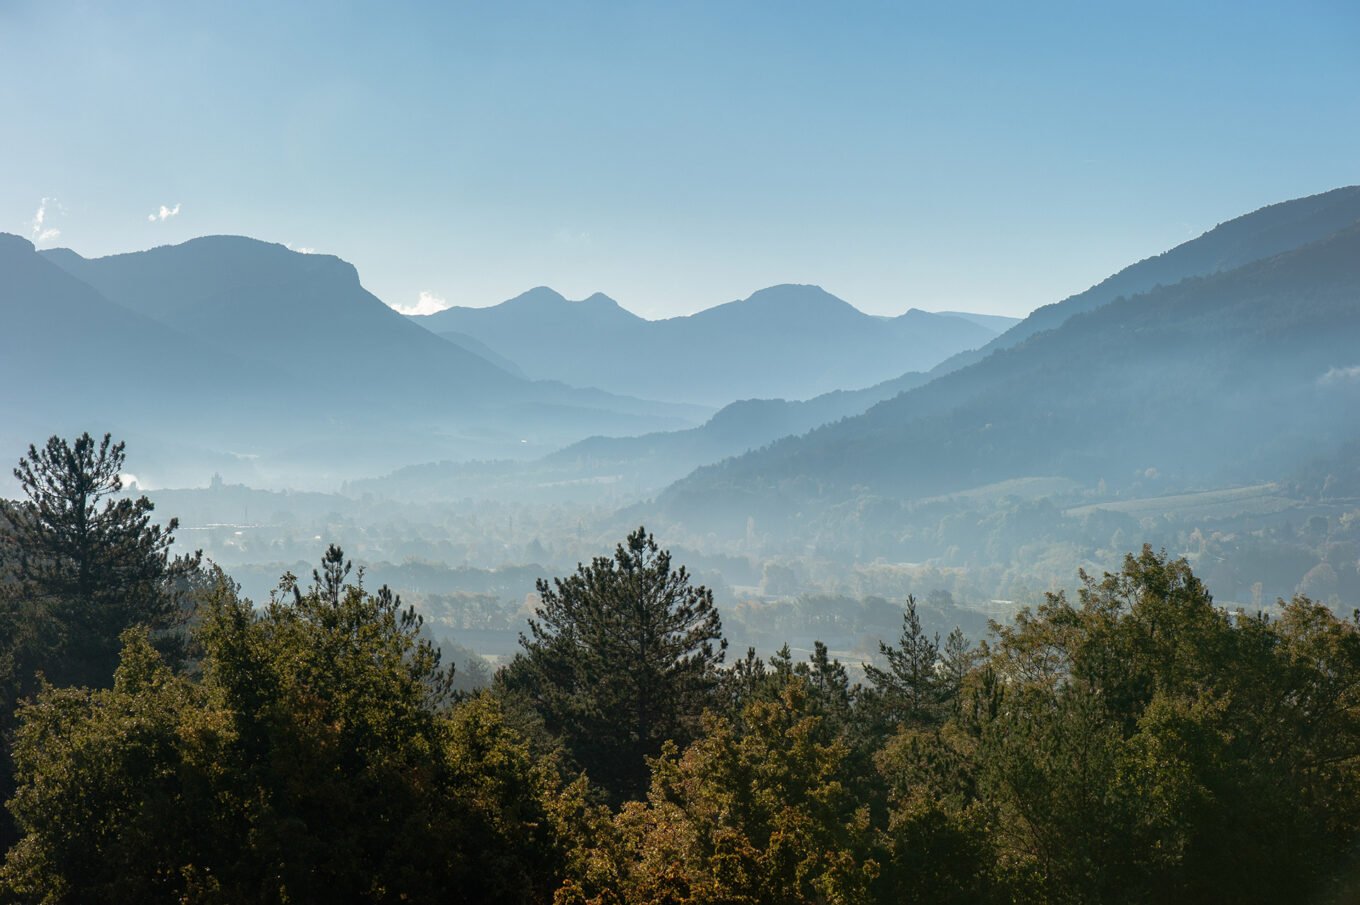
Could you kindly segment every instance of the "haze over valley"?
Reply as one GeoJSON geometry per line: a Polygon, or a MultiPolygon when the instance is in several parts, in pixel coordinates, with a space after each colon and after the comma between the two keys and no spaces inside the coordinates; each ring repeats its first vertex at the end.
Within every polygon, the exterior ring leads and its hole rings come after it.
{"type": "Polygon", "coordinates": [[[120,4],[0,4],[0,165],[0,720],[0,903],[498,902],[567,905],[1341,903],[1360,901],[1360,415],[1360,14],[1328,2],[1289,7],[820,6],[590,4],[120,4]]]}
{"type": "Polygon", "coordinates": [[[1319,517],[1344,534],[1356,498],[1345,460],[1359,438],[1356,283],[1360,243],[1360,189],[1349,187],[1252,211],[1018,320],[912,310],[895,318],[868,316],[818,286],[778,285],[687,317],[646,321],[599,294],[575,303],[540,287],[496,306],[404,318],[364,289],[352,265],[246,238],[208,237],[137,253],[88,259],[66,248],[38,251],[17,235],[5,238],[5,379],[13,386],[46,369],[39,393],[8,399],[7,440],[18,449],[25,434],[87,423],[135,442],[137,489],[172,505],[214,560],[268,574],[304,561],[315,536],[332,536],[367,563],[426,561],[437,568],[566,568],[634,520],[662,527],[673,543],[714,564],[704,574],[736,600],[774,600],[874,586],[865,569],[896,570],[897,578],[874,593],[957,591],[981,609],[1061,584],[1076,568],[1107,569],[1123,554],[1114,538],[1143,537],[1225,573],[1217,591],[1240,603],[1289,595],[1321,567],[1337,600],[1360,582],[1353,561],[1331,562],[1329,540],[1290,534],[1319,517]],[[127,351],[115,406],[94,395],[110,342],[127,351]],[[484,537],[486,517],[506,520],[495,544],[484,537]]]}

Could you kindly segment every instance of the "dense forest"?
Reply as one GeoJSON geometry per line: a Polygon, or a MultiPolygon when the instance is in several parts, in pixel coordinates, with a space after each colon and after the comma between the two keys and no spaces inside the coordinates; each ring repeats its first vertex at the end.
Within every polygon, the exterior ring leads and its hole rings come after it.
{"type": "Polygon", "coordinates": [[[1345,902],[1360,890],[1360,625],[1301,595],[1265,614],[1220,608],[1187,562],[1145,546],[1110,575],[1078,575],[1074,594],[1056,593],[976,639],[925,631],[915,599],[902,601],[896,634],[859,678],[817,644],[810,658],[729,651],[715,597],[642,528],[571,574],[537,582],[537,608],[515,656],[482,691],[463,691],[417,613],[386,586],[374,589],[333,544],[307,578],[285,573],[267,600],[247,601],[227,573],[198,556],[173,555],[176,521],[157,525],[150,500],[123,493],[124,446],[85,435],[30,448],[15,471],[24,496],[0,510],[0,769],[7,806],[0,894],[16,902],[500,901],[573,903],[864,902],[1345,902]]]}

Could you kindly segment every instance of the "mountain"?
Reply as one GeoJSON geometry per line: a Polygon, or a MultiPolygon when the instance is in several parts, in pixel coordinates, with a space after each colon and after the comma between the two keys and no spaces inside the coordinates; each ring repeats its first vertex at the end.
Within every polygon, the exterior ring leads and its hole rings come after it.
{"type": "Polygon", "coordinates": [[[1241,267],[1154,288],[1087,312],[877,405],[862,414],[697,472],[668,489],[658,505],[670,517],[738,532],[748,516],[801,517],[867,497],[918,499],[1026,476],[1060,476],[1118,491],[1155,480],[1160,487],[1196,487],[1278,479],[1308,459],[1360,437],[1360,225],[1351,225],[1319,241],[1241,267]]]}
{"type": "MultiPolygon", "coordinates": [[[[631,433],[693,425],[712,410],[625,397],[548,381],[530,381],[502,369],[485,356],[434,335],[405,319],[364,289],[353,266],[332,256],[299,254],[281,246],[241,237],[215,236],[141,252],[88,260],[67,249],[37,253],[9,238],[4,272],[11,289],[12,341],[44,350],[29,362],[55,372],[73,388],[107,387],[128,401],[118,414],[119,425],[140,419],[156,426],[161,442],[183,442],[187,431],[170,429],[174,411],[150,420],[141,409],[175,398],[235,428],[220,432],[257,472],[223,471],[236,479],[262,480],[257,469],[327,481],[391,468],[439,454],[463,458],[540,453],[601,432],[631,433]],[[174,393],[156,392],[143,372],[151,361],[162,363],[174,393]],[[10,271],[39,273],[43,279],[17,296],[10,271]],[[69,297],[83,299],[83,307],[58,318],[55,301],[69,297]],[[91,349],[126,366],[102,372],[91,349]]],[[[83,410],[78,397],[67,407],[47,407],[54,417],[83,410]]]]}
{"type": "Polygon", "coordinates": [[[532,376],[658,399],[720,405],[747,398],[806,399],[840,389],[868,387],[908,372],[926,370],[956,352],[985,344],[997,330],[971,319],[912,310],[894,319],[870,316],[816,286],[782,285],[687,316],[648,322],[599,293],[581,301],[570,301],[544,286],[490,308],[454,308],[412,319],[435,333],[470,335],[532,376]]]}
{"type": "Polygon", "coordinates": [[[1315,195],[1273,204],[1223,223],[1196,238],[1162,253],[1131,265],[1092,287],[1061,301],[1036,309],[1027,318],[980,348],[959,353],[937,366],[934,372],[940,374],[977,362],[996,350],[1013,347],[1036,333],[1057,327],[1073,315],[1096,309],[1117,299],[1145,292],[1160,286],[1170,286],[1188,278],[1216,274],[1310,244],[1360,221],[1360,186],[1348,186],[1315,195]]]}
{"type": "Polygon", "coordinates": [[[176,245],[88,260],[67,249],[41,253],[113,301],[144,316],[238,356],[298,374],[336,373],[342,368],[367,371],[366,380],[353,382],[368,397],[382,397],[415,381],[440,381],[474,388],[483,396],[500,397],[514,393],[522,383],[481,357],[456,348],[416,328],[362,288],[355,267],[333,256],[296,253],[282,246],[236,236],[208,236],[176,245]],[[372,367],[384,361],[401,367],[372,367]]]}
{"type": "Polygon", "coordinates": [[[482,498],[539,502],[569,500],[627,504],[651,495],[695,469],[863,411],[874,404],[927,381],[927,375],[914,372],[862,390],[838,391],[804,401],[751,399],[728,404],[700,427],[625,437],[593,436],[536,460],[464,463],[434,462],[404,467],[387,476],[348,483],[348,492],[415,500],[482,498]]]}
{"type": "MultiPolygon", "coordinates": [[[[229,468],[243,438],[221,411],[251,411],[259,420],[274,421],[284,416],[271,389],[282,377],[272,365],[249,362],[111,301],[37,252],[29,241],[0,233],[0,379],[8,389],[0,399],[0,444],[16,458],[21,450],[53,433],[72,434],[113,430],[136,445],[155,436],[165,441],[138,458],[140,464],[167,474],[171,458],[193,457],[210,467],[229,468]]],[[[294,413],[295,423],[303,427],[313,423],[308,410],[294,413]]]]}
{"type": "Polygon", "coordinates": [[[998,334],[1003,333],[1020,323],[1024,319],[1016,317],[953,311],[943,311],[935,313],[944,316],[960,318],[980,325],[998,334]]]}
{"type": "Polygon", "coordinates": [[[518,365],[496,352],[484,343],[470,335],[456,332],[445,332],[438,335],[457,346],[489,362],[504,371],[522,379],[528,379],[518,365]]]}

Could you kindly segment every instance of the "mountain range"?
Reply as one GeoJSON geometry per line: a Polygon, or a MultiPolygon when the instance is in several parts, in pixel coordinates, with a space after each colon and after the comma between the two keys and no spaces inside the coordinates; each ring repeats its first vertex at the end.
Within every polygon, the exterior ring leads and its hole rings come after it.
{"type": "Polygon", "coordinates": [[[215,470],[239,479],[333,486],[338,480],[440,455],[497,456],[541,453],[596,432],[628,433],[693,425],[712,411],[700,406],[654,402],[516,376],[477,354],[424,331],[364,290],[353,267],[335,257],[295,253],[281,246],[239,237],[207,237],[141,252],[88,260],[67,249],[38,252],[22,237],[3,236],[0,247],[0,333],[5,337],[0,379],[23,390],[4,397],[5,442],[17,443],[76,429],[114,430],[143,448],[140,460],[169,481],[173,462],[193,463],[188,471],[200,482],[215,470]]]}
{"type": "MultiPolygon", "coordinates": [[[[1232,456],[1239,478],[1262,473],[1272,445],[1251,437],[1240,413],[1275,397],[1285,383],[1252,380],[1293,356],[1309,356],[1329,347],[1339,362],[1351,338],[1347,295],[1356,284],[1332,265],[1346,260],[1349,227],[1360,220],[1360,189],[1348,188],[1277,204],[1229,221],[1166,253],[1132,265],[1080,294],[1037,310],[979,351],[959,354],[928,373],[910,372],[863,390],[831,392],[806,401],[754,399],[730,403],[701,426],[629,437],[591,437],[537,460],[508,463],[428,463],[354,486],[410,498],[491,495],[529,499],[590,498],[622,504],[650,495],[699,468],[662,496],[660,511],[698,525],[723,512],[734,526],[756,511],[787,517],[813,504],[837,505],[863,492],[913,498],[1039,472],[1123,485],[1153,469],[1164,482],[1197,480],[1188,455],[1170,456],[1143,443],[1164,433],[1177,417],[1232,433],[1246,452],[1232,456]],[[1333,323],[1339,346],[1276,348],[1262,325],[1310,317],[1323,333],[1333,323]],[[1136,437],[1108,450],[1085,435],[1084,424],[1104,424],[1111,412],[1126,420],[1143,413],[1153,424],[1138,424],[1136,437]],[[1279,314],[1316,289],[1338,305],[1279,314]],[[1335,243],[1329,266],[1301,254],[1320,239],[1335,243]],[[1256,271],[1235,272],[1282,254],[1269,286],[1256,271]],[[1228,301],[1251,286],[1255,305],[1232,307],[1228,301]],[[1199,343],[1198,353],[1187,353],[1186,336],[1199,343]]],[[[1293,414],[1314,417],[1314,442],[1337,436],[1333,412],[1311,405],[1311,375],[1293,414]]],[[[544,302],[564,318],[578,302],[544,302]]],[[[1217,468],[1216,452],[1199,463],[1217,468]]],[[[1275,459],[1280,468],[1297,450],[1275,459]]],[[[1110,437],[1125,431],[1110,424],[1110,437]]],[[[596,312],[610,310],[596,299],[596,312]]]]}
{"type": "Polygon", "coordinates": [[[959,313],[935,314],[913,309],[897,317],[872,317],[817,286],[784,284],[763,289],[742,300],[729,302],[686,316],[653,321],[640,318],[601,293],[573,302],[542,286],[487,309],[454,307],[412,320],[458,343],[470,336],[527,375],[650,398],[721,406],[738,400],[756,398],[806,399],[838,390],[870,387],[912,371],[925,371],[954,354],[986,344],[1015,319],[959,313]]]}
{"type": "Polygon", "coordinates": [[[1360,186],[1349,186],[1307,197],[1276,203],[1220,224],[1200,236],[1160,254],[1136,262],[1082,292],[1040,308],[981,347],[958,353],[932,369],[937,375],[980,361],[995,350],[1012,347],[1035,334],[1058,326],[1073,315],[1096,309],[1115,300],[1173,284],[1191,277],[1207,276],[1239,267],[1322,239],[1360,220],[1360,186]]]}
{"type": "MultiPolygon", "coordinates": [[[[583,386],[532,374],[473,334],[450,330],[439,336],[397,313],[363,287],[354,266],[333,256],[301,253],[245,237],[211,236],[140,252],[88,259],[67,248],[39,251],[19,236],[0,236],[0,334],[4,334],[0,379],[26,390],[4,398],[0,441],[19,449],[35,438],[86,429],[110,430],[131,440],[153,482],[200,482],[215,470],[231,479],[276,486],[333,487],[341,481],[422,461],[533,458],[593,435],[635,436],[695,427],[713,413],[699,385],[682,383],[661,401],[583,386]]],[[[719,315],[677,319],[684,331],[711,320],[746,323],[744,337],[756,334],[806,336],[829,307],[836,318],[909,338],[914,349],[930,342],[928,329],[912,339],[909,323],[931,324],[933,316],[874,319],[812,287],[776,287],[719,315]]],[[[741,339],[690,339],[690,372],[710,379],[741,339]]],[[[650,324],[598,296],[586,303],[562,303],[571,318],[582,312],[603,322],[650,324]]],[[[823,422],[806,416],[750,434],[761,443],[823,422]]],[[[794,372],[759,378],[779,396],[795,396],[805,385],[794,372]]],[[[962,316],[943,318],[957,334],[982,343],[994,333],[962,316]]],[[[551,291],[538,290],[497,308],[538,310],[551,291]]],[[[711,459],[709,452],[685,458],[663,477],[668,481],[711,459]]],[[[627,361],[616,356],[614,385],[629,386],[627,361]]],[[[745,442],[729,442],[720,450],[732,455],[751,447],[745,442]]],[[[953,342],[930,354],[938,360],[959,346],[953,342]]],[[[801,404],[768,402],[770,410],[801,404]]]]}
{"type": "Polygon", "coordinates": [[[1237,219],[1156,259],[1134,266],[1081,295],[1041,310],[1001,337],[977,362],[957,366],[861,414],[697,471],[665,491],[656,506],[671,518],[740,532],[748,517],[801,518],[863,498],[918,499],[1026,476],[1062,476],[1117,492],[1164,488],[1192,488],[1281,478],[1311,457],[1329,455],[1360,435],[1360,189],[1353,187],[1273,206],[1237,219]]]}

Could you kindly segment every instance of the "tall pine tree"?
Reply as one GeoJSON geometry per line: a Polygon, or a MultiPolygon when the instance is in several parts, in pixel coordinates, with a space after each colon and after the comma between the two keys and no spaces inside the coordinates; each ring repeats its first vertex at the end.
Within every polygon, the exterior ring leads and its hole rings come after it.
{"type": "Polygon", "coordinates": [[[126,449],[107,434],[98,442],[86,433],[71,443],[53,435],[42,449],[31,446],[14,471],[26,499],[7,505],[4,519],[0,519],[0,558],[9,564],[18,601],[49,629],[39,667],[54,685],[108,686],[118,661],[120,632],[134,624],[162,630],[175,625],[182,610],[177,585],[198,567],[199,555],[171,558],[170,549],[178,522],[172,518],[165,527],[152,523],[153,503],[145,497],[119,497],[126,449]]]}
{"type": "Polygon", "coordinates": [[[598,557],[569,577],[536,583],[540,601],[528,635],[520,638],[523,649],[500,679],[504,686],[525,693],[541,713],[549,729],[560,735],[577,761],[588,770],[592,778],[618,795],[642,793],[647,783],[646,757],[658,754],[664,741],[671,739],[684,743],[696,736],[699,714],[710,704],[726,646],[710,589],[692,585],[684,567],[672,570],[671,557],[640,527],[609,557],[598,557]]]}

